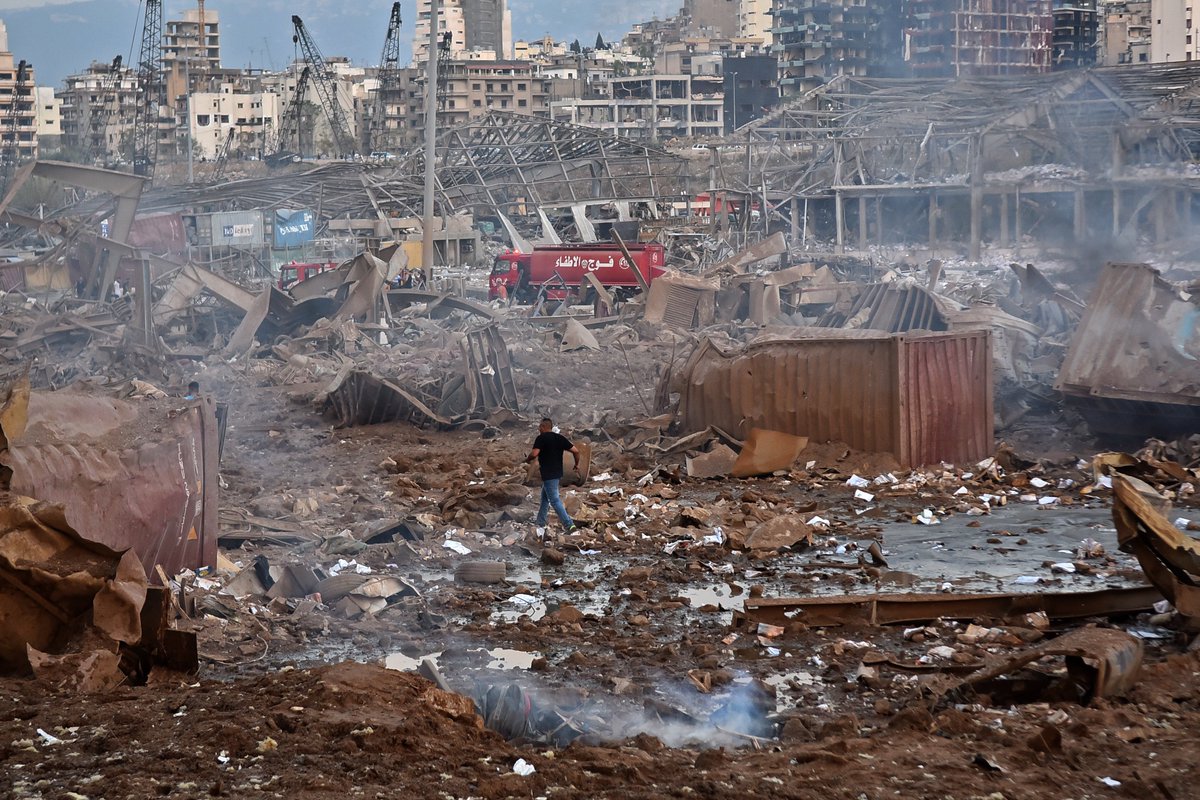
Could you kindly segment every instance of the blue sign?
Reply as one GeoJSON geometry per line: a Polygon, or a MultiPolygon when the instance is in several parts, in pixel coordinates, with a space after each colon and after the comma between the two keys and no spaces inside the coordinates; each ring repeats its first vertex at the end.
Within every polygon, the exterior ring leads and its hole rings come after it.
{"type": "Polygon", "coordinates": [[[275,246],[284,248],[300,246],[313,240],[315,235],[315,214],[311,211],[301,211],[277,210],[275,218],[275,246]]]}

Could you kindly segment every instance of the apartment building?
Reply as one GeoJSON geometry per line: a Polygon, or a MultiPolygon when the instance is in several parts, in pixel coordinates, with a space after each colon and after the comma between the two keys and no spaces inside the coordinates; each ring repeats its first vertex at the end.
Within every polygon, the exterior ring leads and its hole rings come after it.
{"type": "Polygon", "coordinates": [[[724,105],[724,76],[720,74],[691,75],[687,74],[651,74],[616,78],[610,81],[610,98],[565,101],[554,106],[554,118],[559,121],[599,128],[609,133],[627,138],[656,141],[679,137],[721,137],[725,128],[724,105]]]}
{"type": "Polygon", "coordinates": [[[61,147],[63,134],[62,117],[62,100],[56,96],[54,87],[36,87],[35,91],[36,117],[36,134],[40,153],[61,147]]]}
{"type": "Polygon", "coordinates": [[[165,95],[168,106],[177,111],[180,98],[191,92],[202,91],[216,81],[229,80],[232,75],[218,75],[221,71],[220,24],[218,10],[205,7],[205,3],[200,0],[196,8],[184,10],[181,18],[164,21],[164,37],[162,51],[162,60],[165,79],[165,95]]]}
{"type": "Polygon", "coordinates": [[[4,23],[0,20],[0,143],[5,156],[25,160],[37,157],[37,114],[35,106],[35,77],[33,67],[23,60],[17,61],[9,48],[7,29],[4,23]]]}
{"type": "Polygon", "coordinates": [[[748,39],[757,39],[761,41],[764,47],[770,47],[774,42],[774,36],[771,30],[772,23],[771,12],[774,0],[740,0],[738,11],[738,26],[736,35],[741,38],[748,39]]]}
{"type": "Polygon", "coordinates": [[[906,58],[912,74],[917,77],[945,77],[1042,73],[1049,71],[1052,63],[1054,22],[1051,0],[908,0],[905,18],[906,58]]]}
{"type": "Polygon", "coordinates": [[[281,102],[278,94],[271,92],[259,92],[251,93],[239,91],[233,84],[225,84],[216,92],[198,92],[191,95],[185,121],[186,129],[190,131],[194,155],[209,160],[215,159],[229,142],[229,152],[243,154],[260,154],[267,150],[272,132],[278,129],[281,117],[281,102]]]}
{"type": "Polygon", "coordinates": [[[898,74],[902,71],[902,52],[900,3],[880,0],[776,0],[771,13],[773,19],[774,49],[780,60],[780,85],[786,95],[802,94],[839,75],[864,76],[882,76],[898,74]]]}
{"type": "Polygon", "coordinates": [[[112,64],[92,63],[84,72],[71,75],[64,80],[64,88],[59,92],[63,146],[76,152],[85,162],[104,163],[128,158],[134,118],[138,97],[138,84],[135,72],[117,61],[112,64]]]}
{"type": "MultiPolygon", "coordinates": [[[[511,59],[513,54],[512,19],[506,0],[442,0],[439,5],[439,17],[437,27],[440,42],[448,36],[447,57],[451,60],[464,60],[471,51],[489,51],[494,59],[511,59]]],[[[427,62],[432,6],[430,0],[418,0],[412,48],[414,66],[427,62]]]]}
{"type": "Polygon", "coordinates": [[[1090,67],[1096,63],[1098,54],[1099,17],[1096,0],[1055,0],[1053,10],[1053,46],[1052,69],[1069,69],[1090,67]]]}

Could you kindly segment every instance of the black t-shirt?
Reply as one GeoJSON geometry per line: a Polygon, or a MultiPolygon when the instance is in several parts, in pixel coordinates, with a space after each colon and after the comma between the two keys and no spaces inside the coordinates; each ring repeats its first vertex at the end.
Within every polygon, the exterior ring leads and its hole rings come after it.
{"type": "Polygon", "coordinates": [[[539,451],[538,456],[541,478],[544,481],[548,480],[561,479],[563,475],[563,454],[571,450],[573,446],[571,442],[563,436],[552,431],[548,431],[538,435],[533,444],[533,448],[539,451]]]}

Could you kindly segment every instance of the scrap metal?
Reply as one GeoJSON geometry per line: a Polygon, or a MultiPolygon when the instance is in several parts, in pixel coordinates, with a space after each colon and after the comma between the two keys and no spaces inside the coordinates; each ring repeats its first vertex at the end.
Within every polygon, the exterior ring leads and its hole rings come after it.
{"type": "Polygon", "coordinates": [[[1083,414],[1096,435],[1143,440],[1148,437],[1168,439],[1200,430],[1200,299],[1183,293],[1162,279],[1158,271],[1145,264],[1107,264],[1069,347],[1055,386],[1083,414]]]}
{"type": "Polygon", "coordinates": [[[1114,495],[1113,516],[1117,530],[1120,549],[1135,556],[1150,582],[1169,600],[1192,627],[1200,625],[1200,541],[1181,532],[1164,514],[1170,503],[1150,485],[1134,477],[1119,474],[1112,477],[1114,495]]]}
{"type": "Polygon", "coordinates": [[[213,401],[210,397],[187,403],[148,399],[125,401],[92,394],[30,391],[26,382],[14,389],[0,416],[0,431],[4,437],[0,462],[11,471],[9,486],[15,493],[62,505],[65,521],[89,539],[117,551],[132,550],[150,576],[158,565],[173,573],[216,565],[219,430],[213,401]]]}
{"type": "Polygon", "coordinates": [[[851,625],[883,625],[923,622],[939,618],[967,620],[979,617],[995,619],[1017,618],[1030,613],[1045,612],[1051,620],[1067,620],[1098,616],[1131,614],[1151,609],[1163,596],[1156,587],[1134,587],[1086,592],[1055,593],[939,594],[881,594],[826,597],[767,598],[747,598],[743,611],[735,615],[735,624],[741,622],[783,625],[797,621],[813,627],[851,625]]]}

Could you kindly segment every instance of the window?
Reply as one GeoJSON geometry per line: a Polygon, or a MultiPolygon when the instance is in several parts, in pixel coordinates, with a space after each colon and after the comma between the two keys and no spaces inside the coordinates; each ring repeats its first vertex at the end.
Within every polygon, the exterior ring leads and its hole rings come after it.
{"type": "Polygon", "coordinates": [[[526,99],[519,99],[517,103],[519,107],[523,107],[521,108],[527,107],[528,104],[526,99]]]}
{"type": "Polygon", "coordinates": [[[517,91],[526,91],[527,87],[528,86],[524,83],[518,83],[517,86],[517,91]]]}
{"type": "Polygon", "coordinates": [[[482,107],[482,101],[479,99],[474,99],[473,102],[473,107],[479,108],[482,107]]]}
{"type": "Polygon", "coordinates": [[[508,108],[510,104],[510,101],[506,99],[502,99],[500,102],[500,107],[503,108],[508,108]]]}
{"type": "Polygon", "coordinates": [[[481,89],[482,84],[477,82],[472,84],[472,89],[475,91],[480,91],[481,89]]]}

